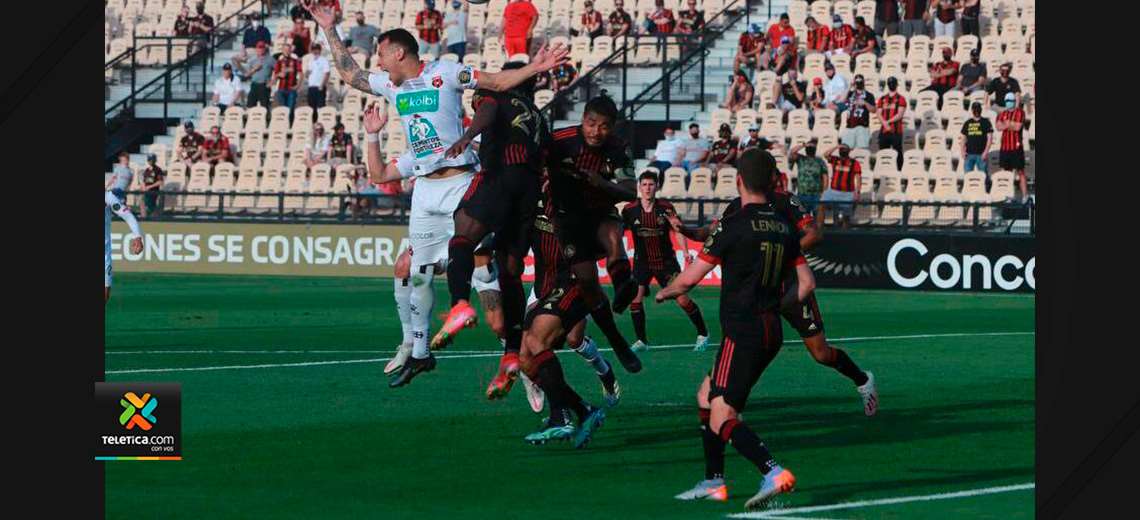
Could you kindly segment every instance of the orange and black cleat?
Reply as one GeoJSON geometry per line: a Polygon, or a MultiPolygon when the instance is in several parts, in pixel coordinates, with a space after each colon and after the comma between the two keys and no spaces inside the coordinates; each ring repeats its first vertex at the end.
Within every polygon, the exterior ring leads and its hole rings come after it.
{"type": "Polygon", "coordinates": [[[486,394],[489,400],[501,399],[507,395],[512,387],[520,372],[519,358],[517,353],[510,352],[504,354],[501,358],[498,372],[491,382],[487,389],[486,394]]]}
{"type": "Polygon", "coordinates": [[[467,301],[461,301],[452,307],[445,319],[440,331],[434,336],[430,344],[430,349],[435,350],[442,349],[451,343],[458,332],[462,329],[475,327],[479,319],[475,310],[467,301]]]}

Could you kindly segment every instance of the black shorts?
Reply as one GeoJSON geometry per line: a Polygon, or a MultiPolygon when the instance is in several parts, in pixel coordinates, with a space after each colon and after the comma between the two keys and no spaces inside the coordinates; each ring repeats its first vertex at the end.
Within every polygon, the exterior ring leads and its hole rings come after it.
{"type": "Polygon", "coordinates": [[[999,154],[999,167],[1004,170],[1020,170],[1024,169],[1025,163],[1025,156],[1023,151],[1001,151],[999,154]]]}
{"type": "Polygon", "coordinates": [[[671,263],[666,261],[663,269],[656,269],[649,267],[647,262],[640,262],[635,259],[633,263],[633,275],[639,286],[648,288],[655,279],[661,288],[665,288],[672,279],[680,273],[680,267],[674,259],[671,263]]]}
{"type": "Polygon", "coordinates": [[[557,287],[545,297],[540,299],[528,311],[523,323],[524,330],[530,328],[534,319],[540,315],[551,315],[556,316],[561,320],[563,329],[568,332],[575,325],[590,314],[578,285],[575,283],[568,288],[561,286],[557,287]]]}
{"type": "Polygon", "coordinates": [[[752,388],[779,351],[782,346],[782,327],[776,313],[765,313],[758,320],[761,330],[756,331],[757,323],[747,326],[725,327],[722,342],[712,370],[709,374],[710,380],[709,400],[719,396],[724,398],[725,402],[738,411],[743,411],[752,388]],[[733,334],[735,328],[741,334],[733,334]]]}
{"type": "Polygon", "coordinates": [[[798,333],[804,339],[816,336],[824,332],[824,326],[821,313],[820,313],[814,291],[813,291],[806,300],[795,306],[789,309],[781,309],[781,315],[798,333]]]}
{"type": "Polygon", "coordinates": [[[511,165],[499,172],[478,171],[456,209],[465,209],[467,214],[487,227],[488,231],[495,234],[494,245],[496,249],[506,248],[511,251],[524,254],[529,248],[529,234],[532,228],[541,191],[541,175],[528,167],[511,165]]]}
{"type": "Polygon", "coordinates": [[[604,247],[598,237],[598,231],[602,224],[611,221],[621,229],[622,221],[615,207],[608,212],[595,214],[582,214],[582,212],[559,211],[557,215],[557,234],[563,248],[563,254],[571,264],[579,264],[585,262],[595,262],[604,258],[606,254],[604,247]]]}

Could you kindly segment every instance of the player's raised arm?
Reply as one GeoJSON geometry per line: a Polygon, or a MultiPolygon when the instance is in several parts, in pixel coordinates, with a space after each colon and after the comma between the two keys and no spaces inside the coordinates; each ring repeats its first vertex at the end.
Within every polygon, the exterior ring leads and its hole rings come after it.
{"type": "Polygon", "coordinates": [[[328,44],[332,57],[332,61],[343,81],[347,84],[359,90],[371,93],[371,88],[368,80],[369,72],[361,68],[352,57],[338,33],[335,27],[336,14],[331,5],[320,5],[316,0],[302,0],[302,4],[311,14],[313,18],[325,33],[328,44]]]}
{"type": "Polygon", "coordinates": [[[678,275],[671,281],[667,287],[657,292],[655,298],[658,303],[676,298],[687,293],[702,280],[711,271],[717,266],[707,261],[703,257],[699,257],[691,263],[678,275]]]}
{"type": "Polygon", "coordinates": [[[475,137],[479,135],[494,122],[496,109],[495,102],[492,98],[480,96],[475,101],[477,106],[476,111],[470,126],[464,134],[447,150],[445,154],[447,158],[453,158],[458,156],[463,153],[475,137]]]}
{"type": "Polygon", "coordinates": [[[510,89],[522,83],[531,77],[551,70],[569,61],[569,48],[561,44],[552,47],[546,46],[539,50],[529,64],[519,69],[505,70],[495,73],[480,71],[478,78],[478,86],[485,89],[502,92],[510,89]]]}

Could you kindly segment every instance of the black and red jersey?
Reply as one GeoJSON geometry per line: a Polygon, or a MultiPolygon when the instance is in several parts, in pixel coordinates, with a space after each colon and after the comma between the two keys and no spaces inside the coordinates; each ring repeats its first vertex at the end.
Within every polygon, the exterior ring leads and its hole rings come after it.
{"type": "MultiPolygon", "coordinates": [[[[769,197],[769,202],[776,211],[794,225],[799,238],[803,237],[806,229],[814,223],[814,217],[802,204],[797,197],[786,192],[774,192],[769,197]]],[[[742,200],[738,197],[731,201],[723,211],[720,218],[725,218],[740,209],[742,200]]]]}
{"type": "Polygon", "coordinates": [[[531,247],[534,257],[534,279],[533,292],[540,301],[560,286],[565,286],[571,283],[571,273],[569,259],[564,255],[562,245],[558,237],[554,215],[554,209],[547,190],[540,199],[534,223],[534,231],[531,235],[531,247]]]}
{"type": "Polygon", "coordinates": [[[845,192],[853,192],[859,189],[858,179],[861,174],[861,165],[857,160],[851,157],[830,157],[829,161],[832,170],[831,175],[830,189],[845,192]]]}
{"type": "Polygon", "coordinates": [[[635,248],[634,264],[643,264],[651,270],[662,270],[677,263],[671,237],[672,228],[666,216],[677,212],[669,201],[654,200],[650,209],[646,211],[640,200],[627,203],[620,213],[625,227],[631,231],[635,248]]]}
{"type": "Polygon", "coordinates": [[[545,150],[551,139],[548,125],[545,118],[531,100],[510,92],[496,92],[483,89],[478,89],[472,101],[476,111],[486,107],[495,110],[494,120],[490,127],[483,131],[479,151],[480,162],[483,169],[488,172],[499,173],[507,166],[526,166],[538,174],[542,171],[545,150]]]}
{"type": "Polygon", "coordinates": [[[554,206],[560,212],[572,216],[581,211],[593,215],[612,214],[616,203],[620,202],[597,188],[590,185],[585,177],[584,173],[598,173],[603,179],[612,180],[628,176],[633,163],[625,151],[625,146],[613,136],[598,147],[587,146],[579,125],[553,131],[553,139],[546,157],[547,171],[549,175],[551,194],[554,206]]]}
{"type": "Polygon", "coordinates": [[[1007,129],[1002,131],[1000,147],[1000,151],[1005,152],[1023,151],[1023,133],[1025,122],[1025,112],[1020,107],[1010,110],[1006,110],[998,114],[997,121],[1000,122],[1013,123],[1018,122],[1023,124],[1022,129],[1017,130],[1007,129]]]}
{"type": "MultiPolygon", "coordinates": [[[[907,102],[903,96],[896,92],[882,95],[877,102],[877,106],[879,115],[881,121],[885,121],[894,117],[907,107],[907,102]]],[[[901,118],[880,129],[880,133],[886,133],[903,134],[903,119],[901,118]]]]}

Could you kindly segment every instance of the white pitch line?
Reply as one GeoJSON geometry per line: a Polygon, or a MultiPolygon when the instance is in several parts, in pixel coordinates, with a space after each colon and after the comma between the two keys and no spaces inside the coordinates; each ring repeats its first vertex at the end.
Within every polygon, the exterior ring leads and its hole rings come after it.
{"type": "Polygon", "coordinates": [[[852,509],[904,503],[953,499],[1033,489],[1036,487],[1034,482],[1004,486],[972,489],[955,492],[916,496],[907,496],[879,499],[840,503],[827,505],[799,507],[758,512],[731,514],[731,518],[776,519],[788,520],[794,517],[784,515],[809,513],[845,509],[852,509]]]}
{"type": "MultiPolygon", "coordinates": [[[[151,373],[166,372],[183,372],[225,370],[295,367],[346,364],[354,364],[374,362],[388,362],[391,358],[379,358],[283,363],[194,367],[154,368],[113,370],[105,371],[105,374],[151,373]]],[[[1034,332],[996,332],[992,333],[955,333],[888,336],[877,336],[842,338],[835,338],[830,340],[836,342],[864,341],[873,340],[893,340],[950,337],[1000,336],[1019,335],[1034,335],[1034,332]]],[[[438,359],[469,359],[474,358],[497,357],[501,356],[501,352],[487,352],[437,356],[438,359]]],[[[685,348],[692,348],[692,343],[671,345],[652,345],[649,351],[685,348]]],[[[608,352],[613,348],[604,348],[598,350],[608,352]]]]}
{"type": "MultiPolygon", "coordinates": [[[[104,355],[154,355],[177,354],[185,355],[194,354],[212,355],[217,354],[246,354],[250,355],[269,354],[376,354],[390,352],[390,350],[329,350],[317,349],[299,350],[275,349],[221,350],[206,349],[188,350],[118,350],[106,351],[104,355]]],[[[1035,332],[993,332],[989,333],[957,333],[854,337],[829,339],[833,342],[843,342],[914,339],[960,337],[985,336],[1002,336],[1035,335],[1035,332]]],[[[457,354],[477,354],[487,352],[483,350],[449,350],[448,353],[457,354]]],[[[669,345],[653,346],[650,348],[679,348],[688,344],[682,345],[669,345]]]]}

